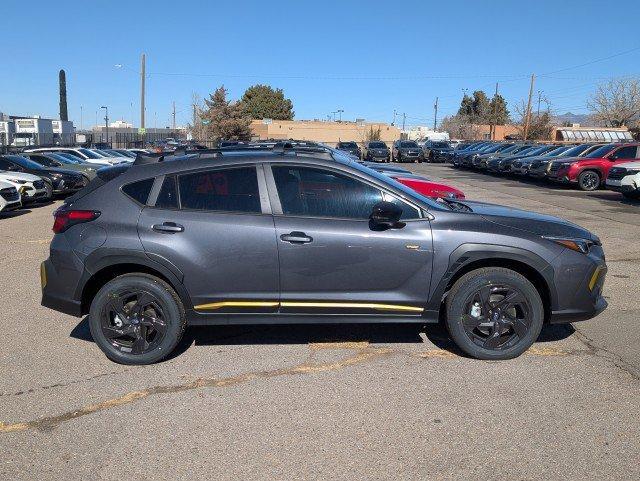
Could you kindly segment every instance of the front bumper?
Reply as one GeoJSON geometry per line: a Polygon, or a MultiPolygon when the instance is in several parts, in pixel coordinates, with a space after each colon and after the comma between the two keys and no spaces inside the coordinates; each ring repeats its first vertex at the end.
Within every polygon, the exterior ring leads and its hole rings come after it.
{"type": "Polygon", "coordinates": [[[640,187],[634,181],[632,177],[629,181],[625,178],[621,180],[606,180],[606,187],[607,189],[625,194],[635,193],[640,192],[640,187]]]}
{"type": "Polygon", "coordinates": [[[587,255],[571,251],[567,249],[561,255],[555,268],[555,278],[554,282],[557,301],[553,307],[550,317],[550,323],[565,323],[582,321],[593,318],[605,310],[608,304],[603,295],[603,289],[607,272],[607,268],[604,258],[604,254],[601,247],[593,247],[591,252],[587,255]]]}

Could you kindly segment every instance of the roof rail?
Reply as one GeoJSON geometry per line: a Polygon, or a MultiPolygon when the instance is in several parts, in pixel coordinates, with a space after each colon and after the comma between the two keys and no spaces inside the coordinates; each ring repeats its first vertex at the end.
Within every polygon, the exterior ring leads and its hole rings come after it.
{"type": "Polygon", "coordinates": [[[157,163],[164,161],[164,154],[160,153],[144,153],[138,152],[134,161],[132,165],[143,165],[157,163]]]}

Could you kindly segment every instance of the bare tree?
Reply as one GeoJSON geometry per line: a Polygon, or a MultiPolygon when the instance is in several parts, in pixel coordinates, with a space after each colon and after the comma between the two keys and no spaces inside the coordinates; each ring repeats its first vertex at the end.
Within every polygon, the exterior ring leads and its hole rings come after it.
{"type": "Polygon", "coordinates": [[[480,136],[481,128],[473,121],[473,117],[468,115],[458,114],[457,115],[445,117],[440,124],[440,129],[449,134],[451,138],[465,139],[472,140],[476,139],[480,136]]]}
{"type": "Polygon", "coordinates": [[[613,127],[631,126],[640,119],[640,78],[617,78],[600,85],[587,104],[590,109],[594,112],[593,117],[595,120],[603,122],[607,125],[613,127]]]}
{"type": "MultiPolygon", "coordinates": [[[[551,122],[552,118],[550,108],[550,103],[545,98],[546,109],[535,113],[532,108],[529,114],[529,126],[527,136],[527,140],[550,140],[551,134],[553,127],[551,122]]],[[[527,104],[524,100],[517,104],[514,109],[518,117],[514,124],[517,128],[519,137],[524,139],[525,124],[527,120],[527,104]]]]}

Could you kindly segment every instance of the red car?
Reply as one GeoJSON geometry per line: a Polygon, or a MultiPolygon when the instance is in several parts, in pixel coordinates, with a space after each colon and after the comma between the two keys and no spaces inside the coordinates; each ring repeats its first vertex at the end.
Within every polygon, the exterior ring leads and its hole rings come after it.
{"type": "Polygon", "coordinates": [[[394,179],[426,197],[435,198],[446,198],[462,200],[466,198],[463,192],[457,189],[447,185],[433,182],[428,179],[418,176],[398,174],[399,175],[391,175],[394,179]]]}
{"type": "Polygon", "coordinates": [[[614,143],[604,145],[583,157],[558,160],[551,165],[548,178],[553,181],[575,184],[583,191],[592,191],[601,187],[604,183],[611,167],[640,158],[640,143],[614,143]]]}

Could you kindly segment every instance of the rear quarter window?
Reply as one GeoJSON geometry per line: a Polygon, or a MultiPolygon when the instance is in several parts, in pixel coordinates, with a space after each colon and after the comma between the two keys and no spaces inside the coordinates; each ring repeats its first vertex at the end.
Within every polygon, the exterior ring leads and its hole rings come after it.
{"type": "Polygon", "coordinates": [[[148,197],[154,182],[154,178],[146,179],[127,184],[122,187],[122,191],[128,196],[135,201],[141,204],[146,204],[148,197]]]}

